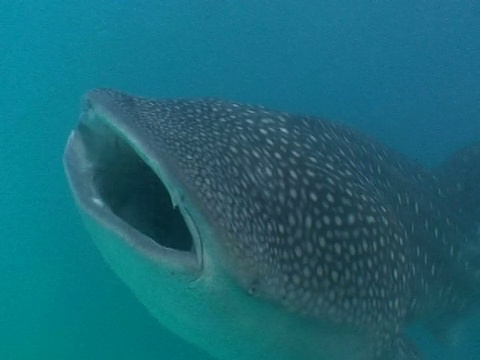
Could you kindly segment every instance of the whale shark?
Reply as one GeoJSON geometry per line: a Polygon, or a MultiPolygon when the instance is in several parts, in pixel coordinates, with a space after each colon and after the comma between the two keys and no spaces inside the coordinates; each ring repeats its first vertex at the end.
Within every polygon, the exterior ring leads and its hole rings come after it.
{"type": "Polygon", "coordinates": [[[135,96],[111,89],[96,89],[84,94],[79,122],[69,136],[63,158],[67,178],[84,223],[104,259],[154,317],[169,330],[217,359],[338,360],[402,360],[423,359],[423,355],[405,334],[407,324],[419,322],[436,333],[469,313],[478,299],[479,288],[478,211],[480,168],[479,144],[465,148],[437,169],[429,169],[350,127],[311,116],[297,115],[258,106],[211,98],[185,99],[155,99],[135,96]]]}

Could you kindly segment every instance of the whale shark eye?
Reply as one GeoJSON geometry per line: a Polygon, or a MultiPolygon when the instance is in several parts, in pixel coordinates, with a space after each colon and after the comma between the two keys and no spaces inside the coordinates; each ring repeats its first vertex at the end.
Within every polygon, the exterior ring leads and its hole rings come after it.
{"type": "Polygon", "coordinates": [[[102,202],[118,217],[141,233],[147,236],[160,245],[167,248],[180,251],[194,251],[192,236],[179,209],[174,207],[169,192],[159,177],[129,144],[108,127],[96,123],[88,126],[82,125],[79,129],[86,145],[87,151],[94,167],[93,176],[93,185],[102,202]]]}

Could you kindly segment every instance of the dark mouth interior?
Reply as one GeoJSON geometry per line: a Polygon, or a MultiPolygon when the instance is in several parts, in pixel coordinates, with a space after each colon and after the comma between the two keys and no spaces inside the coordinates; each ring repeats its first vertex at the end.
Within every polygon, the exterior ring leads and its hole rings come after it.
{"type": "Polygon", "coordinates": [[[104,125],[88,126],[81,124],[79,130],[85,143],[90,159],[95,166],[93,181],[102,200],[110,208],[113,213],[138,231],[147,236],[162,246],[179,251],[194,251],[192,236],[178,208],[174,208],[168,191],[160,179],[138,154],[132,148],[129,144],[104,125]]]}

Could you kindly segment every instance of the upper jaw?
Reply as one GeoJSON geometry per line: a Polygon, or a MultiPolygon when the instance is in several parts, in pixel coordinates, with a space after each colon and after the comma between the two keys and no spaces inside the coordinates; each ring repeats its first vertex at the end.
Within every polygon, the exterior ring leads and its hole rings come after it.
{"type": "Polygon", "coordinates": [[[203,269],[203,240],[192,208],[179,189],[170,178],[160,161],[147,156],[138,145],[139,141],[133,141],[123,131],[118,119],[109,116],[89,102],[89,106],[84,109],[77,128],[70,134],[64,156],[64,164],[69,182],[78,204],[85,213],[116,234],[154,262],[159,262],[176,272],[181,272],[194,278],[200,276],[203,269]]]}

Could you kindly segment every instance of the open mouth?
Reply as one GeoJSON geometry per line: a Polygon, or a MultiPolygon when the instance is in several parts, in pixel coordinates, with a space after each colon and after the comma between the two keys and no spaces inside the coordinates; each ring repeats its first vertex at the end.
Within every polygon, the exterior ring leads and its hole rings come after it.
{"type": "Polygon", "coordinates": [[[192,218],[186,209],[177,200],[172,198],[167,185],[117,129],[101,117],[85,112],[67,147],[66,156],[66,166],[73,189],[78,182],[83,189],[88,182],[88,190],[76,191],[81,201],[88,195],[90,199],[89,207],[97,207],[106,221],[111,222],[112,214],[117,218],[114,222],[121,224],[121,232],[131,233],[132,229],[159,245],[160,249],[169,254],[175,253],[181,255],[180,258],[190,257],[196,260],[197,267],[199,264],[200,256],[198,247],[201,243],[198,231],[192,218]],[[80,174],[81,180],[72,179],[72,173],[80,174]],[[75,153],[73,162],[69,153],[75,153]],[[83,167],[77,162],[84,162],[83,167]]]}

